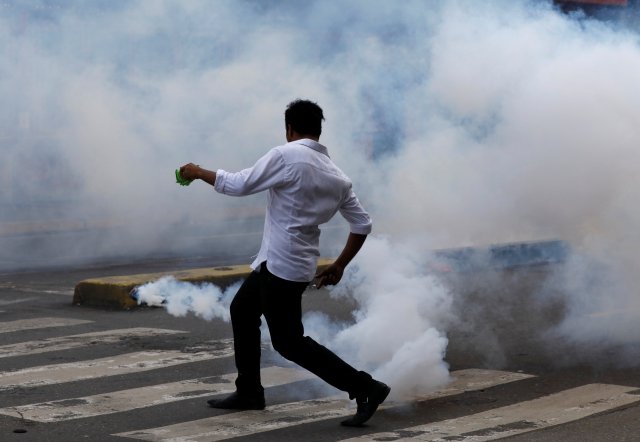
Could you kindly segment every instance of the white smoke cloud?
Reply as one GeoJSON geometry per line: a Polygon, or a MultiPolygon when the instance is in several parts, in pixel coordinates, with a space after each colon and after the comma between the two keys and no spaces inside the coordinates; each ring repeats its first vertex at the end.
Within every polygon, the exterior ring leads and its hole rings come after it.
{"type": "Polygon", "coordinates": [[[353,360],[355,364],[371,370],[373,375],[393,385],[393,397],[400,399],[429,391],[448,382],[448,365],[443,361],[448,341],[442,330],[451,319],[452,295],[435,276],[426,274],[427,256],[409,245],[390,242],[389,239],[373,237],[368,240],[362,253],[358,257],[343,283],[332,290],[336,296],[349,294],[357,301],[358,309],[354,314],[355,323],[339,331],[327,345],[338,353],[353,360]]]}
{"type": "MultiPolygon", "coordinates": [[[[234,170],[244,167],[285,138],[282,117],[285,104],[295,97],[312,98],[324,107],[327,118],[322,138],[335,161],[353,178],[356,192],[374,217],[376,233],[392,239],[368,242],[357,263],[358,271],[348,285],[362,312],[353,327],[321,333],[337,347],[358,344],[357,358],[382,376],[392,376],[416,344],[427,349],[424,362],[444,379],[442,360],[444,353],[448,295],[444,289],[414,263],[428,249],[554,238],[568,240],[577,254],[549,283],[567,305],[567,316],[556,332],[573,340],[625,342],[638,335],[640,308],[636,295],[639,210],[640,124],[640,52],[637,33],[616,24],[561,14],[549,1],[439,1],[361,2],[316,1],[286,8],[279,2],[228,1],[154,2],[13,2],[0,5],[0,92],[4,98],[0,114],[0,208],[0,220],[71,219],[119,226],[88,242],[76,240],[53,246],[55,259],[83,263],[89,257],[202,250],[202,240],[222,218],[241,226],[245,214],[237,209],[262,207],[262,196],[242,200],[221,197],[199,182],[185,189],[172,182],[173,169],[190,160],[206,167],[234,170]],[[384,341],[386,351],[367,353],[374,336],[384,341]],[[394,253],[385,264],[374,260],[384,245],[394,253]],[[402,316],[402,327],[389,325],[402,316]]],[[[32,262],[43,251],[19,242],[1,247],[0,266],[32,262]]],[[[325,234],[323,253],[333,256],[342,245],[325,234]]],[[[218,251],[211,242],[212,254],[234,251],[234,245],[218,251]]],[[[343,227],[334,235],[341,240],[346,233],[343,227]]]]}
{"type": "Polygon", "coordinates": [[[229,307],[233,298],[240,285],[239,283],[234,284],[223,290],[213,284],[207,283],[196,285],[191,283],[179,281],[170,275],[140,286],[135,289],[135,294],[138,304],[143,304],[152,307],[164,307],[172,316],[183,317],[190,313],[205,320],[219,319],[228,322],[230,321],[229,307]]]}
{"type": "Polygon", "coordinates": [[[548,8],[535,8],[527,3],[512,2],[505,8],[493,6],[474,8],[478,15],[470,19],[468,2],[456,2],[444,11],[444,18],[432,39],[434,50],[427,95],[440,110],[428,115],[424,132],[417,133],[396,161],[389,188],[410,187],[428,189],[421,205],[399,198],[389,198],[389,213],[401,213],[407,206],[411,212],[398,223],[389,221],[389,229],[403,236],[407,232],[429,232],[431,241],[444,245],[457,241],[473,245],[554,237],[569,240],[577,254],[552,282],[567,305],[567,315],[556,331],[571,341],[622,343],[639,335],[640,306],[636,297],[638,236],[634,227],[640,220],[637,203],[640,151],[637,147],[640,97],[634,84],[640,69],[638,35],[605,22],[572,20],[548,8]]]}

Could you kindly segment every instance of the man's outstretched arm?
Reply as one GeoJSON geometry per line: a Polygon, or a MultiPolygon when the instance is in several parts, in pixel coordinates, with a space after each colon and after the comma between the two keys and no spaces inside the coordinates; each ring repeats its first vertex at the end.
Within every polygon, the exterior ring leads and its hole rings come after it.
{"type": "Polygon", "coordinates": [[[202,168],[199,166],[192,163],[188,163],[180,168],[180,174],[184,179],[189,180],[199,179],[206,182],[211,185],[215,187],[216,176],[216,172],[202,168]]]}
{"type": "Polygon", "coordinates": [[[320,288],[325,285],[335,285],[341,280],[345,268],[357,254],[366,240],[367,235],[354,233],[353,232],[349,234],[345,247],[335,262],[330,265],[316,276],[317,280],[317,288],[320,288]]]}

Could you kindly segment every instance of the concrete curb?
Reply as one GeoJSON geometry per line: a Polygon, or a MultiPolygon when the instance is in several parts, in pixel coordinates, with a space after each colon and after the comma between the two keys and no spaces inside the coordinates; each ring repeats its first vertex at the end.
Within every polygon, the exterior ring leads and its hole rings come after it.
{"type": "MultiPolygon", "coordinates": [[[[488,269],[502,269],[558,263],[565,261],[570,252],[570,245],[560,240],[548,240],[517,243],[497,244],[485,247],[470,247],[433,251],[433,271],[449,272],[482,271],[488,269]]],[[[181,271],[108,277],[84,280],[76,285],[73,302],[76,305],[129,309],[137,307],[137,302],[128,295],[134,287],[156,280],[164,276],[173,275],[177,280],[195,283],[212,283],[223,288],[246,277],[252,271],[248,265],[227,267],[201,268],[181,271]]],[[[334,259],[319,259],[317,268],[321,270],[332,263],[334,259]]]]}
{"type": "MultiPolygon", "coordinates": [[[[172,276],[181,281],[195,283],[211,283],[221,287],[225,287],[239,280],[246,278],[251,272],[249,265],[239,265],[226,267],[200,268],[179,271],[141,274],[87,279],[78,283],[75,288],[73,300],[74,305],[98,307],[106,307],[126,310],[138,307],[137,302],[131,298],[129,294],[133,288],[158,279],[164,276],[172,276]]],[[[319,259],[318,264],[319,271],[332,263],[334,259],[319,259]]]]}

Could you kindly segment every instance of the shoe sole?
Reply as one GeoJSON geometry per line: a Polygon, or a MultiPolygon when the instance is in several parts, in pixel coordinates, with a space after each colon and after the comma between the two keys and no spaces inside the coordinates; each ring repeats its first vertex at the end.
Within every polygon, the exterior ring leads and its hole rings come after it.
{"type": "Polygon", "coordinates": [[[370,399],[375,399],[376,404],[373,409],[370,415],[365,418],[366,419],[360,420],[356,419],[357,414],[351,418],[341,422],[341,425],[349,427],[360,427],[370,419],[375,413],[380,405],[385,401],[389,394],[391,390],[389,386],[385,385],[385,388],[380,391],[380,395],[376,397],[370,399]]]}

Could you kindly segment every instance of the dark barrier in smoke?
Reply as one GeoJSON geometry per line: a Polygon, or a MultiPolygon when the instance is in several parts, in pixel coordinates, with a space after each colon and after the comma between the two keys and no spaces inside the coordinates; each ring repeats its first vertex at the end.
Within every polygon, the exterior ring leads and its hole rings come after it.
{"type": "Polygon", "coordinates": [[[565,261],[569,253],[570,247],[566,242],[558,240],[551,240],[547,241],[503,244],[484,247],[469,247],[436,251],[435,257],[438,264],[443,265],[452,270],[459,271],[466,271],[479,270],[487,268],[502,269],[517,267],[559,263],[565,261]]]}

